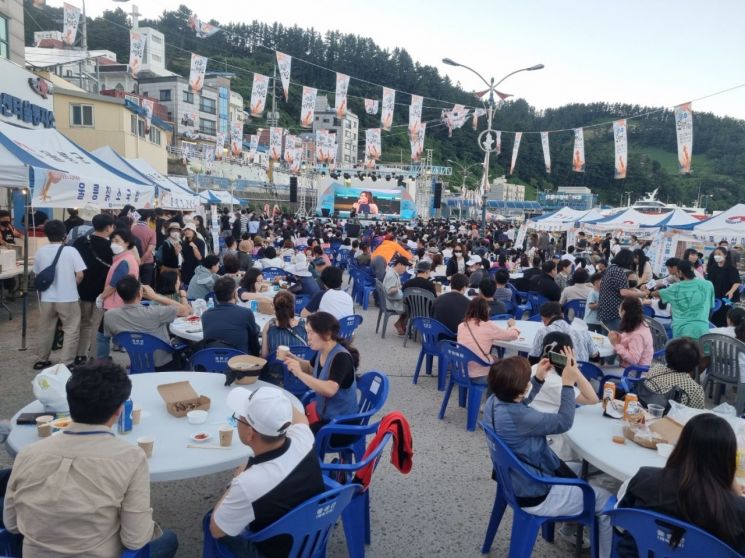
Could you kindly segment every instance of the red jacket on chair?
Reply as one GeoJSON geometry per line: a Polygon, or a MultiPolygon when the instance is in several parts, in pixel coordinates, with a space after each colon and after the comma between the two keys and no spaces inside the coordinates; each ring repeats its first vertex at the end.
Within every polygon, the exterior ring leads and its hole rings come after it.
{"type": "MultiPolygon", "coordinates": [[[[386,434],[390,432],[393,437],[393,444],[391,452],[391,462],[400,472],[407,474],[411,470],[413,462],[413,442],[408,421],[401,412],[395,411],[386,415],[381,421],[376,434],[367,447],[363,459],[367,457],[383,440],[386,434]]],[[[372,462],[355,474],[355,481],[360,483],[366,489],[370,482],[376,464],[372,462]]]]}

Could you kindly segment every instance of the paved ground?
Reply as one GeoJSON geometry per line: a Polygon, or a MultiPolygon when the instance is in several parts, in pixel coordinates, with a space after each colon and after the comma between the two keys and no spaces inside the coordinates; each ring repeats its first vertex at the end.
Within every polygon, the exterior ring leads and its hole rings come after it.
{"type": "MultiPolygon", "coordinates": [[[[465,410],[458,407],[457,400],[452,401],[444,421],[436,418],[442,398],[434,378],[422,376],[418,385],[412,385],[411,380],[420,344],[410,342],[405,349],[389,322],[389,333],[384,340],[375,334],[376,308],[366,311],[355,343],[361,352],[361,371],[383,370],[391,379],[391,390],[386,410],[400,410],[408,417],[412,428],[415,452],[413,471],[404,477],[384,458],[375,474],[372,487],[372,542],[367,555],[373,558],[405,556],[412,558],[436,556],[459,557],[478,556],[494,498],[495,485],[490,479],[490,465],[482,432],[469,433],[465,429],[465,410]]],[[[161,525],[174,528],[180,540],[179,558],[201,557],[201,519],[214,503],[227,485],[231,476],[227,473],[183,481],[154,484],[152,488],[152,499],[156,519],[161,525]]],[[[36,358],[33,350],[21,351],[21,327],[20,302],[10,303],[15,315],[10,322],[0,309],[0,357],[4,363],[0,377],[0,418],[10,418],[16,410],[33,399],[31,383],[34,373],[31,367],[36,358]]],[[[533,556],[546,557],[573,556],[573,548],[562,541],[549,545],[539,538],[533,556]]],[[[491,553],[495,557],[507,556],[511,515],[508,510],[491,553]]],[[[342,530],[337,527],[328,552],[329,557],[347,556],[342,530]]],[[[33,342],[37,317],[36,296],[29,308],[29,342],[33,342]]],[[[13,460],[4,452],[0,452],[0,467],[10,466],[13,460]]]]}

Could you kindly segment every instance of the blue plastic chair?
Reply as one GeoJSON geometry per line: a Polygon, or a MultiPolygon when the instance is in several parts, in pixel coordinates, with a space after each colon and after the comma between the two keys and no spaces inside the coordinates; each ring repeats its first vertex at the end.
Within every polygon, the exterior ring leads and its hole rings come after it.
{"type": "Polygon", "coordinates": [[[439,345],[440,351],[441,366],[449,373],[449,381],[438,416],[439,419],[443,419],[453,388],[457,385],[459,389],[459,406],[466,407],[467,415],[466,430],[471,431],[475,430],[482,397],[487,388],[486,384],[475,383],[468,375],[468,364],[473,362],[481,366],[489,367],[491,363],[485,362],[464,346],[452,341],[441,341],[439,345]]]}
{"type": "Polygon", "coordinates": [[[534,291],[530,291],[527,293],[528,301],[531,307],[531,313],[534,315],[539,313],[541,307],[544,303],[549,302],[547,298],[534,291]]]}
{"type": "Polygon", "coordinates": [[[276,267],[268,267],[261,270],[262,275],[266,280],[271,281],[277,277],[287,278],[288,272],[283,269],[276,267]]]}
{"type": "Polygon", "coordinates": [[[710,316],[711,316],[721,309],[721,308],[723,304],[723,300],[718,298],[714,300],[714,303],[709,315],[710,316]]]}
{"type": "MultiPolygon", "coordinates": [[[[348,555],[352,558],[365,558],[365,545],[371,544],[370,507],[370,490],[368,485],[367,490],[362,489],[353,496],[349,505],[342,514],[343,527],[347,544],[348,555]]],[[[373,470],[376,469],[386,445],[392,437],[392,433],[386,433],[377,447],[365,458],[355,463],[321,463],[321,470],[336,481],[344,485],[354,482],[355,473],[373,463],[373,470]]],[[[360,433],[360,428],[346,425],[336,425],[323,428],[323,434],[317,438],[317,447],[327,445],[332,435],[352,435],[360,433]]],[[[379,423],[365,427],[366,434],[375,434],[379,428],[379,423]]]]}
{"type": "Polygon", "coordinates": [[[644,374],[649,370],[649,366],[637,365],[632,365],[625,368],[623,372],[623,377],[626,378],[637,379],[641,379],[644,374]]]}
{"type": "Polygon", "coordinates": [[[558,522],[573,522],[588,526],[591,534],[591,557],[598,558],[598,532],[595,514],[595,495],[591,486],[585,480],[553,477],[539,477],[518,460],[512,451],[487,424],[482,423],[493,466],[497,477],[497,491],[481,552],[485,554],[489,553],[507,504],[513,509],[512,530],[510,540],[509,558],[530,558],[538,532],[542,528],[544,539],[551,540],[553,523],[558,522]],[[576,486],[583,492],[583,510],[581,514],[570,516],[545,517],[529,514],[518,505],[512,484],[514,476],[525,478],[535,483],[549,487],[555,485],[576,486]]]}
{"type": "Polygon", "coordinates": [[[359,269],[353,290],[356,294],[356,297],[353,297],[357,303],[361,304],[364,310],[368,310],[370,295],[376,291],[376,278],[371,268],[367,267],[361,267],[359,269]]]}
{"type": "Polygon", "coordinates": [[[536,314],[530,316],[527,321],[534,322],[541,322],[542,320],[542,316],[541,318],[540,314],[536,314]]]}
{"type": "Polygon", "coordinates": [[[413,384],[417,383],[422,364],[426,356],[426,374],[432,375],[433,358],[438,356],[438,391],[444,391],[447,375],[446,370],[442,367],[443,362],[440,358],[440,350],[439,343],[443,340],[456,340],[457,335],[440,322],[432,318],[424,317],[417,317],[412,322],[412,328],[420,333],[422,338],[422,345],[417,362],[413,378],[413,384]]]}
{"type": "Polygon", "coordinates": [[[497,315],[492,315],[489,320],[496,321],[504,321],[508,320],[513,319],[513,315],[511,314],[495,314],[497,315]]]}
{"type": "Polygon", "coordinates": [[[339,320],[340,328],[339,337],[344,340],[351,340],[356,330],[363,321],[363,316],[354,314],[354,315],[344,317],[339,320]]]}
{"type": "Polygon", "coordinates": [[[295,296],[295,314],[299,316],[301,312],[307,305],[310,302],[311,298],[309,295],[299,294],[295,296]]]}
{"type": "Polygon", "coordinates": [[[336,266],[342,269],[346,269],[349,267],[349,263],[351,259],[352,250],[348,250],[339,250],[336,261],[336,266]]]}
{"type": "Polygon", "coordinates": [[[226,348],[206,348],[197,352],[190,357],[191,370],[198,372],[224,372],[228,370],[228,360],[235,356],[247,355],[238,349],[226,348]]]}
{"type": "Polygon", "coordinates": [[[520,291],[509,281],[506,287],[510,288],[513,294],[512,301],[515,319],[521,319],[525,313],[531,312],[531,306],[528,300],[527,293],[520,291]]]}
{"type": "Polygon", "coordinates": [[[155,372],[154,354],[156,350],[165,352],[176,356],[180,351],[186,348],[187,344],[180,344],[175,347],[152,335],[146,333],[126,332],[122,332],[114,336],[114,342],[125,349],[130,359],[130,374],[144,373],[149,372],[155,372]]]}
{"type": "MultiPolygon", "coordinates": [[[[22,544],[22,536],[11,533],[5,529],[0,529],[0,558],[19,558],[21,555],[15,552],[16,548],[20,551],[22,544]]],[[[124,550],[119,556],[119,558],[150,558],[150,545],[146,544],[145,546],[137,550],[124,550]]]]}
{"type": "Polygon", "coordinates": [[[654,309],[649,305],[643,304],[645,305],[642,305],[643,314],[648,317],[653,318],[656,316],[654,309]]]}
{"type": "Polygon", "coordinates": [[[204,300],[209,303],[210,299],[212,301],[213,305],[217,305],[217,301],[216,296],[214,292],[210,292],[205,295],[204,300]]]}
{"type": "MultiPolygon", "coordinates": [[[[693,525],[672,517],[647,510],[632,508],[618,508],[605,513],[610,517],[612,526],[622,529],[634,539],[638,550],[638,555],[651,558],[683,558],[694,557],[741,558],[742,555],[709,533],[693,525]],[[669,541],[673,531],[682,532],[682,539],[676,548],[671,547],[669,541]]],[[[613,549],[612,556],[618,556],[617,551],[618,536],[614,531],[613,549]]]]}
{"type": "MultiPolygon", "coordinates": [[[[330,531],[351,501],[352,498],[359,489],[357,485],[339,486],[332,482],[331,486],[335,486],[301,504],[267,527],[255,533],[245,530],[238,536],[253,542],[260,542],[285,534],[292,538],[292,546],[286,557],[291,558],[323,558],[325,554],[330,531]]],[[[209,529],[212,511],[205,516],[203,523],[204,540],[202,558],[235,558],[234,554],[222,546],[212,535],[209,529]]]]}
{"type": "MultiPolygon", "coordinates": [[[[292,374],[284,363],[281,363],[283,374],[283,388],[294,395],[299,398],[310,392],[309,388],[300,380],[292,374]]],[[[308,346],[304,345],[294,345],[289,347],[291,353],[300,358],[305,360],[309,360],[315,355],[315,351],[308,346]]],[[[267,359],[269,367],[280,363],[276,357],[276,352],[272,352],[267,359]]]]}
{"type": "Polygon", "coordinates": [[[570,323],[576,317],[582,319],[584,318],[586,307],[586,300],[577,299],[567,302],[562,308],[564,315],[565,320],[570,323]],[[571,314],[572,319],[570,319],[570,310],[571,314]]]}

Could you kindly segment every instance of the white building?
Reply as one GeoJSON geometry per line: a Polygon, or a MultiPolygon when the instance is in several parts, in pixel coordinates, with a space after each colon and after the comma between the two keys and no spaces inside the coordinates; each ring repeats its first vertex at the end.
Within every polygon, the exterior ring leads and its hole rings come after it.
{"type": "Polygon", "coordinates": [[[499,201],[524,201],[525,197],[525,185],[508,183],[504,176],[495,179],[492,183],[490,193],[487,198],[499,201]]]}
{"type": "Polygon", "coordinates": [[[337,142],[337,166],[342,167],[356,166],[358,159],[359,120],[357,115],[348,110],[343,120],[337,117],[334,107],[330,105],[326,96],[318,96],[316,102],[313,131],[326,130],[336,134],[337,142]]]}
{"type": "Polygon", "coordinates": [[[24,32],[24,9],[22,0],[0,0],[0,58],[10,60],[20,65],[24,65],[24,47],[25,43],[24,32]]]}

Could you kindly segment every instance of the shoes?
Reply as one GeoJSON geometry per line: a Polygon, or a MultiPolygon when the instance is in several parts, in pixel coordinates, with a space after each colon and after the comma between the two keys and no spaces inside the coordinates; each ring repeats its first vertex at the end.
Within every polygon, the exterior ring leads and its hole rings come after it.
{"type": "Polygon", "coordinates": [[[42,370],[51,366],[53,362],[46,360],[48,361],[38,361],[33,365],[33,369],[36,370],[42,370]]]}
{"type": "Polygon", "coordinates": [[[73,366],[78,366],[84,364],[89,360],[86,356],[76,356],[73,362],[73,366]]]}
{"type": "MultiPolygon", "coordinates": [[[[577,524],[573,523],[564,523],[555,532],[559,538],[571,545],[576,547],[577,524]]],[[[583,529],[582,549],[590,549],[590,543],[588,531],[587,529],[583,529]]]]}

